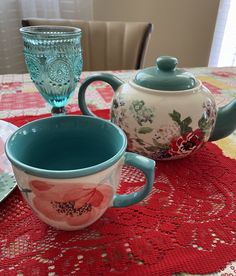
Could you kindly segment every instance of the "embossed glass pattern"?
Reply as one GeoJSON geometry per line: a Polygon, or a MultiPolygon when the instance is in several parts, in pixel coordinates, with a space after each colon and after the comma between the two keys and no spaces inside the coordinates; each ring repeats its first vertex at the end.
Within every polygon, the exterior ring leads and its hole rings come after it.
{"type": "Polygon", "coordinates": [[[24,55],[26,64],[32,80],[42,96],[48,103],[52,105],[52,114],[65,113],[65,106],[69,98],[74,91],[80,78],[83,63],[81,45],[81,30],[73,27],[59,26],[32,26],[30,27],[24,27],[20,29],[24,44],[24,55]]]}

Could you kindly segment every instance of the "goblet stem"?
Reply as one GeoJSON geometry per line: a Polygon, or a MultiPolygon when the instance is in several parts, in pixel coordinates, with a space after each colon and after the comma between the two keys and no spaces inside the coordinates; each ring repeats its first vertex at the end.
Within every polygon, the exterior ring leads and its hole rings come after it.
{"type": "Polygon", "coordinates": [[[66,115],[66,111],[65,107],[53,107],[51,110],[51,112],[52,116],[65,115],[66,115]]]}

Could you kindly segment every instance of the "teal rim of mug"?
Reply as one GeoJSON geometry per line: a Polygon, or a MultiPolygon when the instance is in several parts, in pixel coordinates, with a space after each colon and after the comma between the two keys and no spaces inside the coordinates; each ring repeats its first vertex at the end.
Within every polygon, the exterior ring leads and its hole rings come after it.
{"type": "Polygon", "coordinates": [[[111,122],[100,118],[83,115],[62,115],[60,116],[50,117],[37,120],[38,121],[33,121],[24,125],[16,130],[7,140],[5,144],[5,152],[12,165],[30,175],[51,179],[64,179],[81,177],[91,175],[97,173],[106,169],[110,167],[120,160],[124,154],[127,146],[127,139],[125,134],[122,129],[117,126],[111,122]],[[30,166],[18,160],[11,154],[11,150],[9,148],[9,144],[16,134],[24,129],[24,128],[34,124],[40,121],[55,120],[63,117],[83,117],[90,120],[95,120],[102,121],[113,126],[121,135],[123,137],[123,141],[122,145],[115,155],[109,159],[99,164],[93,166],[80,169],[66,170],[48,170],[30,166]]]}

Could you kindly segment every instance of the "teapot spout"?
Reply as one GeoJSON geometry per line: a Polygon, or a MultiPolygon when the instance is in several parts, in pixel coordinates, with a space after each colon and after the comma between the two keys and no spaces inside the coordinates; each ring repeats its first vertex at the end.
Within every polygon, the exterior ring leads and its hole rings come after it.
{"type": "Polygon", "coordinates": [[[232,133],[236,128],[236,99],[235,99],[228,104],[226,106],[220,107],[217,114],[215,127],[210,137],[209,141],[215,141],[223,138],[226,137],[232,133]]]}

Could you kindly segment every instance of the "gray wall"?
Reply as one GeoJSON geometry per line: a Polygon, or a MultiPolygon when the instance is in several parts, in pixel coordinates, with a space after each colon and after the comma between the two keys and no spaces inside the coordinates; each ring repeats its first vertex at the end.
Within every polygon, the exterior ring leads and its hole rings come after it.
{"type": "Polygon", "coordinates": [[[180,67],[188,67],[207,66],[209,57],[219,3],[219,0],[94,0],[94,20],[127,21],[148,21],[154,24],[154,28],[145,61],[145,66],[150,66],[154,64],[156,56],[165,55],[172,55],[178,58],[180,67]]]}

